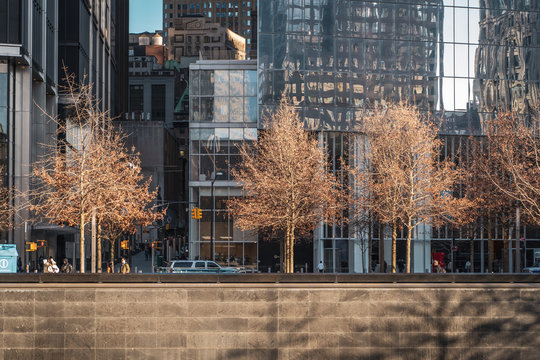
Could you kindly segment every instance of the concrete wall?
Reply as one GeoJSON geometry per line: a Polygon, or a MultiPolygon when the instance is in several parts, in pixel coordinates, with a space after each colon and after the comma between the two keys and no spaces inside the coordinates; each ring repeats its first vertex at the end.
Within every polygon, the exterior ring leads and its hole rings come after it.
{"type": "Polygon", "coordinates": [[[4,284],[0,289],[0,359],[259,359],[537,359],[540,346],[540,287],[536,284],[320,284],[163,284],[4,284]]]}

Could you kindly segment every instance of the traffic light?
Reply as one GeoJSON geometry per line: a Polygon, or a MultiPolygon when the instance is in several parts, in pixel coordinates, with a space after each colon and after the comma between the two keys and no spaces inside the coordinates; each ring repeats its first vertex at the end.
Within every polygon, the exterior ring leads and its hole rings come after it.
{"type": "Polygon", "coordinates": [[[38,247],[36,242],[26,242],[26,245],[28,245],[28,248],[24,250],[28,251],[32,251],[32,252],[37,250],[37,246],[38,247]]]}
{"type": "Polygon", "coordinates": [[[153,241],[151,246],[156,250],[160,250],[162,248],[159,245],[161,244],[157,241],[153,241]]]}
{"type": "Polygon", "coordinates": [[[43,240],[38,240],[37,243],[37,247],[46,247],[47,245],[47,241],[43,240]]]}
{"type": "Polygon", "coordinates": [[[169,230],[170,228],[170,224],[167,223],[165,227],[166,230],[169,230]]]}
{"type": "Polygon", "coordinates": [[[195,207],[191,210],[192,218],[193,219],[201,219],[202,217],[202,210],[199,208],[195,207]]]}
{"type": "Polygon", "coordinates": [[[121,248],[124,249],[129,249],[129,240],[125,240],[121,241],[121,248]]]}

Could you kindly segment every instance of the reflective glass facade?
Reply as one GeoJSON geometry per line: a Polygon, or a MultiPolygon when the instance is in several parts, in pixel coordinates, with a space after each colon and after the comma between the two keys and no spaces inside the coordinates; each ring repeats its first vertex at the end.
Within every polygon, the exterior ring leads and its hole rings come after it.
{"type": "MultiPolygon", "coordinates": [[[[309,129],[321,130],[320,139],[325,146],[336,175],[341,171],[341,160],[360,150],[361,139],[354,132],[365,108],[387,100],[407,99],[440,121],[442,134],[445,140],[444,156],[450,156],[466,143],[469,135],[482,135],[483,120],[493,115],[497,108],[511,109],[525,114],[540,104],[540,1],[530,0],[386,0],[374,1],[352,0],[260,0],[258,27],[258,96],[260,118],[277,104],[284,92],[297,108],[309,129]]],[[[391,244],[388,231],[374,223],[367,235],[352,228],[321,227],[314,234],[314,264],[323,259],[326,270],[339,272],[364,272],[368,268],[374,270],[382,251],[386,263],[390,264],[391,244]],[[384,252],[379,247],[379,237],[384,238],[384,252]]],[[[422,225],[417,229],[412,246],[412,272],[430,272],[432,253],[444,254],[446,264],[452,262],[452,270],[464,271],[466,262],[473,252],[472,271],[487,271],[487,249],[486,234],[481,234],[471,243],[461,231],[422,225]]],[[[538,230],[522,228],[521,233],[527,236],[521,264],[531,265],[534,249],[540,247],[538,230]]],[[[398,270],[405,259],[405,232],[399,231],[397,248],[398,270]]],[[[495,260],[502,259],[502,243],[500,230],[495,229],[495,260]]]]}
{"type": "Polygon", "coordinates": [[[211,259],[210,247],[213,227],[213,232],[215,261],[223,265],[250,268],[256,268],[258,256],[257,234],[244,232],[234,226],[234,220],[228,215],[227,200],[241,195],[241,191],[231,177],[230,170],[241,161],[238,148],[242,143],[256,141],[257,137],[257,80],[256,61],[217,61],[200,61],[190,66],[190,196],[191,208],[196,206],[202,209],[202,220],[191,219],[189,257],[193,259],[211,259]]]}
{"type": "Polygon", "coordinates": [[[503,1],[489,0],[440,0],[362,1],[340,0],[260,0],[259,5],[261,13],[270,15],[259,18],[259,93],[262,111],[274,105],[284,90],[299,108],[307,124],[314,129],[339,130],[354,130],[354,125],[361,115],[361,108],[385,99],[410,99],[424,111],[433,110],[444,119],[442,132],[457,134],[481,132],[481,119],[494,110],[497,104],[525,111],[532,106],[538,105],[540,73],[540,2],[530,0],[503,1]]]}

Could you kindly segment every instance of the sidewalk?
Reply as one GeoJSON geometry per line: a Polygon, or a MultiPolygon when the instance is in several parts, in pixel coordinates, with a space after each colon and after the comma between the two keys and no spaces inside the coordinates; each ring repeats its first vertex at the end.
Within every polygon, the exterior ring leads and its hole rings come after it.
{"type": "Polygon", "coordinates": [[[132,263],[130,264],[131,272],[134,273],[138,272],[142,270],[143,273],[148,274],[152,273],[152,266],[151,257],[149,256],[148,260],[145,260],[145,254],[143,250],[132,257],[132,263]]]}

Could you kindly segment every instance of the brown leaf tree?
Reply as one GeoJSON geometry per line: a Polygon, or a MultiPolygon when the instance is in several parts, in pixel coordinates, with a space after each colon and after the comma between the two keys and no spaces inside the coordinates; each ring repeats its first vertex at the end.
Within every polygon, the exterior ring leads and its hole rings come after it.
{"type": "Polygon", "coordinates": [[[92,97],[92,85],[78,84],[73,76],[67,76],[65,93],[70,103],[67,119],[60,119],[50,116],[50,120],[57,124],[57,143],[49,148],[45,156],[34,165],[33,174],[34,182],[31,194],[33,201],[31,208],[44,220],[63,225],[78,227],[80,234],[80,271],[85,272],[85,226],[91,221],[112,221],[124,229],[131,228],[133,219],[143,222],[153,220],[156,215],[146,209],[157,193],[148,190],[149,180],[143,182],[138,161],[138,154],[126,150],[124,144],[124,135],[116,130],[107,111],[101,111],[96,100],[92,97]]]}
{"type": "MultiPolygon", "coordinates": [[[[11,202],[15,192],[14,190],[5,185],[3,179],[0,182],[0,231],[6,231],[14,227],[14,214],[15,212],[11,202]]],[[[4,174],[4,168],[3,165],[0,169],[0,174],[4,174]]]]}
{"type": "MultiPolygon", "coordinates": [[[[485,122],[485,130],[487,137],[487,150],[484,157],[483,170],[490,182],[497,197],[490,197],[490,202],[496,202],[498,219],[502,227],[503,245],[503,259],[504,271],[510,271],[509,264],[510,229],[516,221],[516,207],[522,209],[528,222],[537,226],[540,225],[540,136],[538,124],[538,112],[532,112],[532,117],[528,117],[509,111],[500,111],[497,116],[485,122]]],[[[519,246],[515,254],[519,257],[519,246]]],[[[516,261],[517,266],[520,261],[516,261]]]]}
{"type": "Polygon", "coordinates": [[[237,225],[244,230],[257,230],[270,229],[283,232],[286,238],[282,242],[285,254],[285,273],[294,273],[294,246],[297,233],[313,230],[321,222],[335,221],[342,206],[339,184],[333,175],[327,171],[325,156],[317,140],[305,130],[295,109],[283,99],[275,112],[268,116],[264,124],[264,130],[255,144],[245,144],[239,148],[243,160],[241,164],[232,171],[234,177],[244,191],[245,196],[231,200],[228,205],[237,225]]]}
{"type": "Polygon", "coordinates": [[[411,271],[411,241],[413,233],[420,223],[436,224],[438,222],[451,220],[456,214],[469,206],[467,199],[460,199],[454,195],[454,190],[462,175],[449,159],[443,159],[439,156],[441,141],[437,136],[437,128],[413,106],[400,102],[378,107],[365,116],[363,123],[363,131],[369,143],[367,157],[369,165],[364,171],[370,182],[372,208],[378,217],[392,226],[392,272],[396,271],[396,249],[397,227],[401,222],[406,230],[406,273],[411,271]]]}

